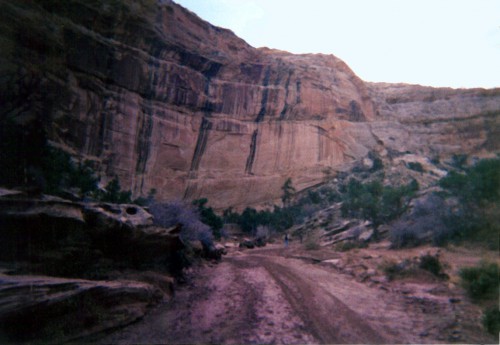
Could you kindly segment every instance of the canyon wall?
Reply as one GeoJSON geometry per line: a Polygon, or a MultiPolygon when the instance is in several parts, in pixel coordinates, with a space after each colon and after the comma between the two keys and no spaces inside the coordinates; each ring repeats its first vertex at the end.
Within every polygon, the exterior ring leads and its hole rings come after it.
{"type": "Polygon", "coordinates": [[[69,0],[65,1],[0,1],[0,85],[2,121],[12,119],[20,124],[36,120],[41,122],[53,144],[63,148],[79,160],[90,159],[104,182],[118,175],[123,188],[133,190],[134,196],[145,195],[154,187],[158,199],[207,197],[214,208],[271,205],[279,201],[282,185],[287,178],[292,178],[294,186],[300,190],[319,183],[340,171],[347,169],[372,151],[383,153],[389,151],[445,156],[455,153],[481,154],[500,151],[499,126],[500,90],[466,90],[438,89],[407,85],[365,83],[354,74],[344,62],[332,55],[297,55],[265,48],[255,49],[229,31],[213,26],[170,0],[112,1],[69,0]]]}

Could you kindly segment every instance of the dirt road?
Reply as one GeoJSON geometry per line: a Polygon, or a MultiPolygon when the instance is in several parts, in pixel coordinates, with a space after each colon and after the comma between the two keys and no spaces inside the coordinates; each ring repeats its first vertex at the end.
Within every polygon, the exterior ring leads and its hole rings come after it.
{"type": "Polygon", "coordinates": [[[315,265],[294,255],[292,250],[276,247],[241,252],[235,251],[226,256],[221,263],[199,270],[191,281],[177,292],[174,300],[155,309],[141,321],[98,340],[98,343],[114,343],[118,344],[159,343],[179,344],[194,343],[256,344],[271,343],[283,344],[346,343],[430,343],[442,341],[433,338],[425,329],[433,316],[426,316],[425,310],[416,310],[408,307],[408,301],[404,296],[376,287],[371,287],[321,265],[315,265]]]}

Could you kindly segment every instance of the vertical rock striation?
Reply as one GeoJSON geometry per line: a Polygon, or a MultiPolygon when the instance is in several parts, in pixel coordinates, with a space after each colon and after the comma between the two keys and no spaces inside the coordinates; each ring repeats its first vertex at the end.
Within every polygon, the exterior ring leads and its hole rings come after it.
{"type": "Polygon", "coordinates": [[[500,95],[498,90],[456,90],[425,88],[416,86],[366,83],[359,79],[344,62],[332,55],[297,55],[265,48],[255,49],[229,31],[211,25],[170,0],[112,1],[83,0],[14,2],[0,0],[0,38],[2,45],[0,56],[0,93],[2,97],[2,121],[8,118],[20,123],[41,119],[51,140],[65,148],[79,159],[91,159],[106,178],[118,176],[123,187],[143,196],[153,187],[161,199],[207,197],[215,208],[272,203],[280,198],[282,182],[291,177],[297,189],[302,189],[321,182],[329,171],[346,169],[350,164],[373,150],[386,148],[447,154],[463,150],[467,152],[494,151],[499,149],[498,122],[500,95]]]}

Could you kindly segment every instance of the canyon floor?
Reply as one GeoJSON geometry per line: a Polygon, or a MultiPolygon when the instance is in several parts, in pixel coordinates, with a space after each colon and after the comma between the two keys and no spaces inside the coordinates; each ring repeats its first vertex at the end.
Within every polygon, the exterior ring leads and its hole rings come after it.
{"type": "Polygon", "coordinates": [[[274,343],[278,344],[351,343],[495,343],[499,340],[487,334],[481,327],[481,308],[468,300],[458,283],[457,272],[460,267],[474,265],[481,259],[496,259],[495,253],[479,253],[463,248],[441,249],[438,253],[449,279],[438,278],[425,271],[394,280],[388,280],[381,267],[385,264],[406,259],[410,260],[426,251],[438,251],[431,247],[399,251],[387,250],[382,243],[369,248],[340,252],[325,248],[307,252],[300,243],[293,243],[287,248],[275,243],[259,249],[247,250],[232,248],[220,263],[192,269],[188,274],[188,282],[178,288],[174,298],[153,310],[139,322],[94,340],[98,344],[119,344],[160,343],[179,344],[194,343],[255,344],[274,343]]]}

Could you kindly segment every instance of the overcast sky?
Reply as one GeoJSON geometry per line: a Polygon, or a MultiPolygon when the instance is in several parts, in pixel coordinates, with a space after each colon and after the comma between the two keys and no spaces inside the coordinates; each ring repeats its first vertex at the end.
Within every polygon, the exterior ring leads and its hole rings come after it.
{"type": "Polygon", "coordinates": [[[254,47],[266,46],[295,53],[318,53],[333,54],[342,59],[365,81],[402,82],[434,86],[467,87],[500,87],[500,0],[174,0],[213,24],[230,29],[254,47]]]}

